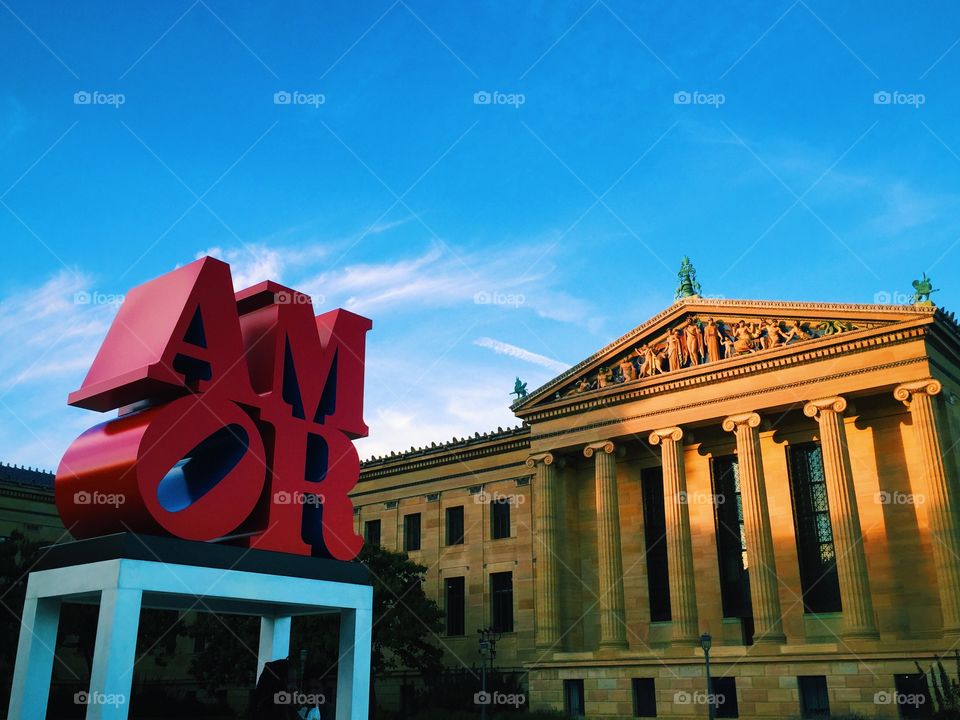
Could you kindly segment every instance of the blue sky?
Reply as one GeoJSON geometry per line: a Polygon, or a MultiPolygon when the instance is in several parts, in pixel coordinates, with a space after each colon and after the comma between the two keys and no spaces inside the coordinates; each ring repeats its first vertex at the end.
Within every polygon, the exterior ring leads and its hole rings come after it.
{"type": "Polygon", "coordinates": [[[313,294],[318,311],[342,305],[374,318],[368,349],[367,419],[372,429],[363,456],[512,424],[508,394],[516,374],[535,387],[671,303],[681,255],[690,254],[708,296],[854,302],[905,301],[912,280],[925,270],[942,290],[933,298],[954,308],[960,239],[957,179],[960,175],[960,8],[951,2],[843,2],[772,0],[733,3],[592,1],[564,2],[224,2],[213,0],[120,3],[0,1],[0,338],[0,460],[52,468],[71,439],[99,418],[65,406],[66,393],[78,386],[125,290],[208,252],[233,263],[238,285],[270,277],[313,294]]]}

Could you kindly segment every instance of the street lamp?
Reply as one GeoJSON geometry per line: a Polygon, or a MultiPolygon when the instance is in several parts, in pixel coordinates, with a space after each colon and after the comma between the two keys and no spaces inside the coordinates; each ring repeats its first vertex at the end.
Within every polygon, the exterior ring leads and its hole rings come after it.
{"type": "MultiPolygon", "coordinates": [[[[491,669],[496,656],[496,643],[501,637],[501,633],[496,631],[491,627],[476,630],[479,636],[479,653],[481,660],[481,695],[486,696],[486,678],[488,661],[491,669]]],[[[481,713],[481,720],[485,720],[486,716],[487,703],[483,702],[480,707],[481,713]]]]}
{"type": "Polygon", "coordinates": [[[708,714],[709,720],[714,720],[714,703],[709,654],[712,644],[712,637],[706,632],[700,635],[700,645],[704,652],[705,661],[707,692],[708,714]]]}

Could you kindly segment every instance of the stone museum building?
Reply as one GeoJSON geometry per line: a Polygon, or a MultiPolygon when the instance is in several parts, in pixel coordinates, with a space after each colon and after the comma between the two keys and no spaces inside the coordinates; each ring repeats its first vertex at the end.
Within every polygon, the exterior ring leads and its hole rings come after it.
{"type": "Polygon", "coordinates": [[[370,460],[353,495],[358,532],[390,549],[402,550],[428,568],[426,590],[447,613],[441,640],[450,666],[477,664],[477,628],[490,626],[501,634],[495,666],[524,672],[531,706],[599,718],[708,716],[701,633],[709,634],[716,716],[754,718],[812,717],[855,712],[872,717],[922,716],[932,709],[916,663],[927,671],[938,656],[951,658],[960,641],[960,533],[957,504],[960,374],[960,331],[953,317],[927,302],[907,306],[717,300],[688,295],[511,406],[521,425],[370,460]]]}

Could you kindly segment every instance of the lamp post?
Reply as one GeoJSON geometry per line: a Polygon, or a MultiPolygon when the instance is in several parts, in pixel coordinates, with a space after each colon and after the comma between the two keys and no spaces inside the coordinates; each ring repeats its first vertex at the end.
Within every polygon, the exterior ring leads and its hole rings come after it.
{"type": "MultiPolygon", "coordinates": [[[[488,661],[491,669],[496,656],[496,643],[501,638],[501,633],[497,632],[491,627],[477,629],[479,637],[479,653],[481,660],[481,693],[485,698],[486,694],[486,680],[488,661]]],[[[481,720],[485,720],[487,716],[487,708],[488,702],[483,702],[480,706],[480,710],[481,720]]]]}
{"type": "Polygon", "coordinates": [[[700,637],[700,645],[704,652],[706,676],[707,693],[708,715],[709,720],[714,720],[715,714],[712,680],[710,670],[710,661],[709,654],[712,643],[712,639],[709,633],[703,633],[700,637]]]}

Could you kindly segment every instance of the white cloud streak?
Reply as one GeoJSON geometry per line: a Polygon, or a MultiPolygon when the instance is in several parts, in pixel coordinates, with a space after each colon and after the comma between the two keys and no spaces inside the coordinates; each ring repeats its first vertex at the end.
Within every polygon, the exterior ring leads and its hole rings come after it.
{"type": "Polygon", "coordinates": [[[482,337],[474,341],[475,345],[493,350],[497,354],[509,356],[523,361],[544,367],[558,373],[567,370],[570,366],[562,362],[517,346],[487,337],[482,337]]]}

